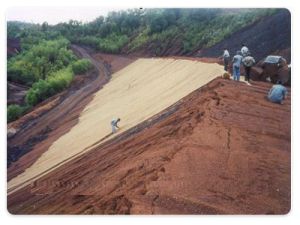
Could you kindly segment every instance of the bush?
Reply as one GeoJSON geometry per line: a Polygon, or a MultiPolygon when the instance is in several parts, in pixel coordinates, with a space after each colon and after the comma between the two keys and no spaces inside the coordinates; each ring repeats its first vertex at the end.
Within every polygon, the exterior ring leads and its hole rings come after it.
{"type": "Polygon", "coordinates": [[[35,89],[31,88],[26,94],[25,101],[27,104],[32,106],[36,105],[39,101],[38,93],[35,89]]]}
{"type": "Polygon", "coordinates": [[[39,97],[40,101],[42,101],[49,97],[50,96],[54,93],[52,90],[50,85],[47,81],[43,80],[39,80],[38,82],[34,83],[32,87],[38,94],[38,99],[39,97]]]}
{"type": "Polygon", "coordinates": [[[97,49],[108,53],[117,53],[121,51],[122,47],[126,46],[125,45],[128,41],[129,40],[127,36],[125,35],[118,35],[114,33],[112,33],[112,34],[103,39],[100,39],[97,49]]]}
{"type": "Polygon", "coordinates": [[[38,82],[34,83],[31,89],[30,88],[26,95],[25,100],[27,104],[33,106],[42,101],[46,99],[55,93],[54,91],[48,82],[44,80],[39,80],[38,82]]]}
{"type": "Polygon", "coordinates": [[[8,61],[7,68],[7,74],[8,80],[21,83],[21,84],[30,85],[36,81],[37,80],[34,74],[35,72],[34,68],[32,67],[32,63],[24,61],[24,60],[18,58],[20,57],[14,57],[17,59],[11,59],[8,61]]]}
{"type": "Polygon", "coordinates": [[[149,40],[149,35],[148,37],[149,29],[150,28],[146,28],[140,33],[128,44],[129,52],[131,52],[136,50],[147,43],[149,40]]]}
{"type": "Polygon", "coordinates": [[[80,44],[86,45],[90,46],[94,48],[98,48],[97,47],[99,43],[99,38],[98,38],[94,36],[86,36],[78,38],[76,42],[80,44]]]}
{"type": "Polygon", "coordinates": [[[37,82],[33,84],[32,88],[29,89],[26,95],[25,100],[28,105],[33,106],[44,100],[61,91],[68,87],[71,82],[73,78],[73,74],[72,70],[69,66],[68,68],[60,70],[56,72],[51,74],[47,79],[48,80],[40,80],[37,82]]]}
{"type": "Polygon", "coordinates": [[[163,16],[165,15],[159,14],[157,15],[153,15],[151,20],[150,23],[150,32],[153,33],[157,33],[161,32],[166,29],[169,25],[168,20],[163,16]]]}
{"type": "Polygon", "coordinates": [[[12,104],[14,105],[9,105],[7,109],[7,121],[9,122],[13,121],[17,119],[22,115],[26,108],[27,107],[18,106],[20,105],[12,104]]]}
{"type": "Polygon", "coordinates": [[[69,68],[64,69],[54,73],[49,77],[48,77],[47,81],[52,89],[54,90],[54,93],[57,93],[63,90],[67,87],[68,87],[72,80],[74,75],[72,69],[68,67],[69,68]]]}
{"type": "Polygon", "coordinates": [[[91,70],[92,65],[90,61],[91,60],[85,59],[80,59],[82,60],[78,60],[72,64],[72,70],[74,74],[82,74],[86,73],[90,68],[91,70]]]}
{"type": "Polygon", "coordinates": [[[72,51],[67,49],[70,43],[66,39],[60,38],[60,39],[49,41],[40,41],[40,43],[23,52],[19,55],[10,59],[9,60],[7,65],[8,79],[25,84],[30,85],[39,80],[40,79],[45,79],[52,73],[62,69],[74,62],[76,58],[72,51]]]}
{"type": "Polygon", "coordinates": [[[97,49],[98,50],[109,53],[116,53],[120,52],[121,48],[127,43],[129,39],[126,35],[114,33],[111,33],[111,34],[107,36],[104,38],[99,37],[91,36],[82,37],[78,38],[76,42],[80,44],[87,45],[97,49]]]}

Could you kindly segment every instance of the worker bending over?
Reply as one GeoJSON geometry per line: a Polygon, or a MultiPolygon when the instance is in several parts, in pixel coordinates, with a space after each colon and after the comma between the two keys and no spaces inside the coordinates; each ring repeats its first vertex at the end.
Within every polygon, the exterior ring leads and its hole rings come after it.
{"type": "Polygon", "coordinates": [[[283,100],[287,97],[287,89],[283,86],[281,81],[279,80],[276,85],[273,85],[273,86],[270,90],[268,94],[268,98],[271,102],[281,104],[283,104],[283,100]]]}
{"type": "Polygon", "coordinates": [[[119,123],[121,119],[119,117],[118,119],[114,119],[111,121],[112,133],[112,134],[116,133],[118,127],[119,130],[118,123],[118,121],[119,123]]]}

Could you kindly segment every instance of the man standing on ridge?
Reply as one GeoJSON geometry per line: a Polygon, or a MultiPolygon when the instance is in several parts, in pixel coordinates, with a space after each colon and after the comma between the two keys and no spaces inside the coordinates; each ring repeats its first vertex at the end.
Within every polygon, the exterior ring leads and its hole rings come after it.
{"type": "Polygon", "coordinates": [[[246,44],[242,44],[241,52],[243,57],[247,56],[247,53],[248,55],[249,49],[244,45],[246,44]]]}
{"type": "Polygon", "coordinates": [[[112,133],[112,134],[116,133],[118,127],[119,130],[118,123],[118,121],[119,123],[121,119],[119,117],[118,119],[114,119],[111,121],[112,133]]]}
{"type": "Polygon", "coordinates": [[[248,82],[250,81],[250,74],[251,68],[255,63],[255,59],[251,56],[249,50],[247,56],[242,59],[243,65],[244,65],[245,73],[245,81],[248,82]]]}
{"type": "Polygon", "coordinates": [[[223,57],[222,55],[224,64],[224,70],[227,71],[228,71],[228,66],[230,58],[230,56],[229,52],[225,47],[223,50],[223,57]]]}
{"type": "Polygon", "coordinates": [[[241,52],[239,51],[238,50],[235,56],[234,56],[232,61],[233,63],[233,76],[234,80],[235,80],[239,81],[240,79],[240,68],[242,61],[243,57],[241,56],[241,52]]]}

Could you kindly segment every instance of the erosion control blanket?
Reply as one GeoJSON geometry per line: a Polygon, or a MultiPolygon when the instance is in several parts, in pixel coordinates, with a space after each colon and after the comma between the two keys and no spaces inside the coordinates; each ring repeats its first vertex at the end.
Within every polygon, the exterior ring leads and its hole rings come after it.
{"type": "Polygon", "coordinates": [[[159,59],[140,59],[112,75],[111,81],[95,94],[93,99],[87,106],[80,115],[79,122],[67,133],[54,142],[46,152],[31,166],[23,173],[9,181],[8,186],[8,193],[12,192],[28,184],[43,175],[76,156],[89,150],[91,146],[111,133],[111,128],[110,123],[113,118],[121,118],[120,129],[117,133],[109,137],[108,140],[138,124],[165,109],[193,91],[206,84],[210,81],[224,72],[223,67],[217,64],[189,60],[169,59],[159,59]]]}

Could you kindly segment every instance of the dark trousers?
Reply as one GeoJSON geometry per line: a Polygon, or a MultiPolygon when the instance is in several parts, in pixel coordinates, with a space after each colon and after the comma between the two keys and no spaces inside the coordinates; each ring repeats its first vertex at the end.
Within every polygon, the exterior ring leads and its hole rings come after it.
{"type": "Polygon", "coordinates": [[[244,66],[245,71],[246,75],[245,73],[245,79],[246,81],[250,81],[250,75],[251,67],[244,66]]]}
{"type": "Polygon", "coordinates": [[[224,70],[227,71],[228,71],[229,57],[224,57],[224,70]]]}

